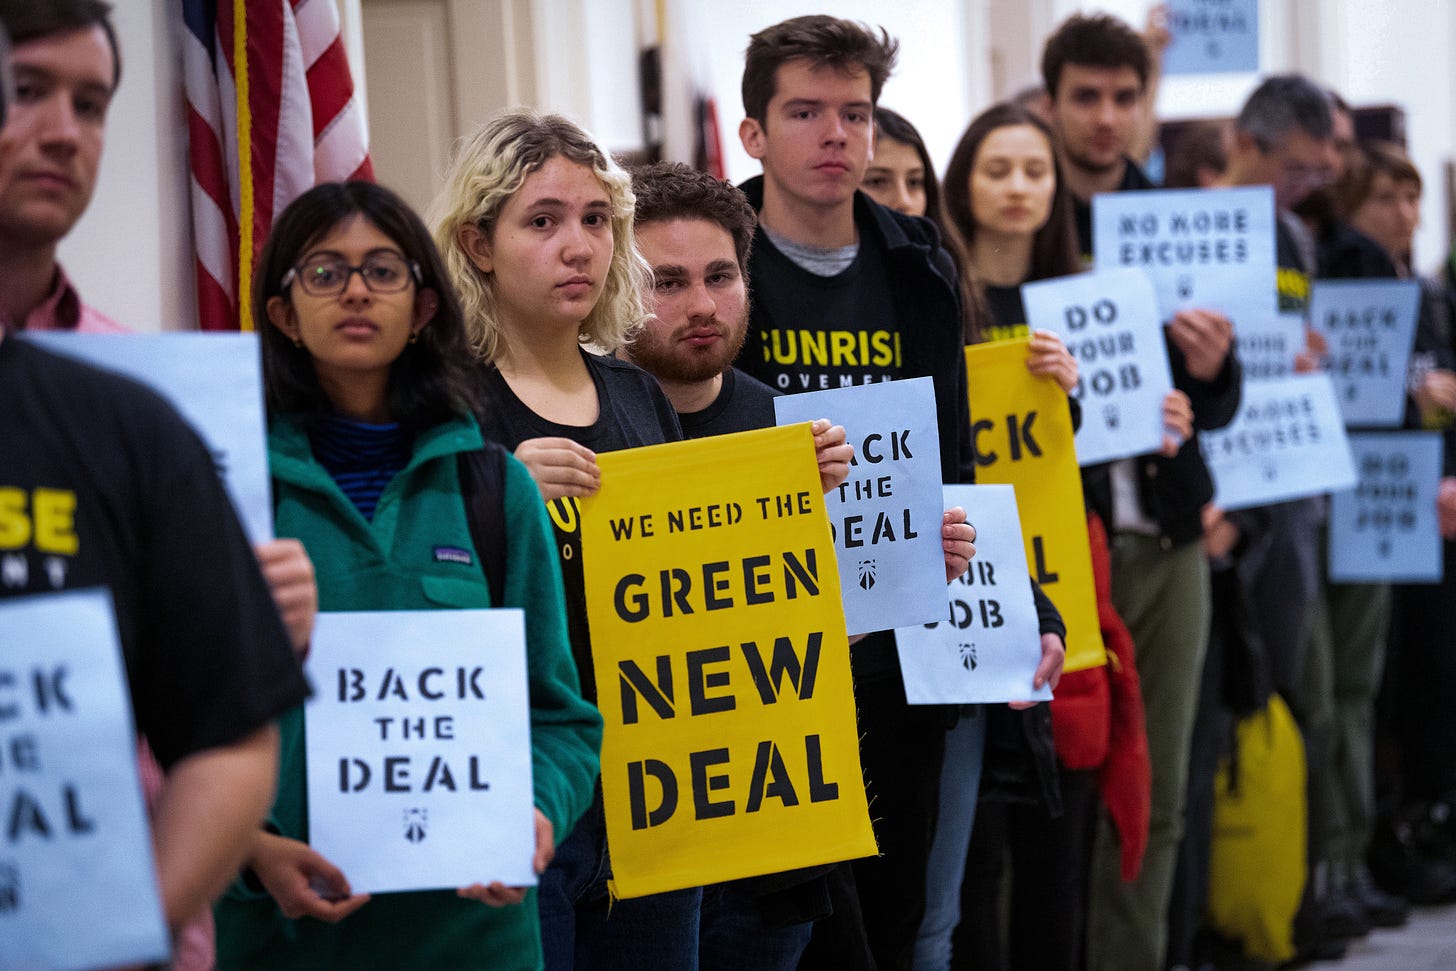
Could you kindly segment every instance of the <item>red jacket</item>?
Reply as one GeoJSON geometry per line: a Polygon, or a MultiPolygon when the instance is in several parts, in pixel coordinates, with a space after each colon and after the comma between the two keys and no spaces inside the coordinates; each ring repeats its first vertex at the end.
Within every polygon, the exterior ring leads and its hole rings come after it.
{"type": "Polygon", "coordinates": [[[1137,877],[1148,838],[1151,776],[1143,708],[1132,637],[1111,603],[1110,555],[1107,534],[1100,517],[1088,511],[1088,531],[1101,632],[1109,656],[1107,665],[1062,675],[1051,706],[1053,734],[1059,758],[1067,769],[1097,769],[1100,792],[1121,841],[1121,875],[1126,882],[1137,877]]]}

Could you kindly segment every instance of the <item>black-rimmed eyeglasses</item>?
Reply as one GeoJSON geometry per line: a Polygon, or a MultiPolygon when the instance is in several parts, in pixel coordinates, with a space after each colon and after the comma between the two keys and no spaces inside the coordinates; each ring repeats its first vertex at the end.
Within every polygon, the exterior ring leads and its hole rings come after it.
{"type": "Polygon", "coordinates": [[[281,281],[282,288],[286,289],[296,281],[308,295],[324,297],[341,295],[347,288],[350,279],[357,271],[368,290],[377,294],[397,293],[407,288],[412,280],[417,283],[422,282],[419,265],[394,253],[381,253],[368,257],[361,265],[351,265],[345,260],[334,258],[320,258],[290,268],[281,281]]]}

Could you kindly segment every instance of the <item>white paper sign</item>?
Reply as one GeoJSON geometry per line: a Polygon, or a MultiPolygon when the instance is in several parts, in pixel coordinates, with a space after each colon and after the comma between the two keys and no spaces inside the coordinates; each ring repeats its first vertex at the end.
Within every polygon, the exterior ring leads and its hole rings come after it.
{"type": "Polygon", "coordinates": [[[944,613],[944,603],[934,586],[944,584],[944,562],[940,533],[943,514],[940,455],[933,384],[928,377],[777,397],[774,402],[778,426],[826,418],[844,427],[856,453],[846,483],[824,496],[837,551],[847,629],[851,635],[933,621],[944,613]]]}
{"type": "Polygon", "coordinates": [[[508,886],[534,885],[534,809],[523,613],[515,609],[320,613],[306,669],[317,689],[305,708],[310,845],[340,868],[356,893],[454,888],[499,880],[508,886]]]}
{"type": "Polygon", "coordinates": [[[1406,376],[1414,340],[1420,300],[1420,284],[1414,280],[1339,280],[1314,282],[1311,299],[1311,324],[1328,342],[1328,370],[1334,380],[1340,409],[1348,427],[1398,427],[1404,418],[1406,376]]]}
{"type": "Polygon", "coordinates": [[[1163,71],[1165,75],[1256,72],[1258,68],[1258,0],[1166,0],[1166,24],[1171,38],[1163,56],[1163,71]]]}
{"type": "Polygon", "coordinates": [[[1079,382],[1072,395],[1082,403],[1082,423],[1074,438],[1079,465],[1085,466],[1155,451],[1161,447],[1164,431],[1161,410],[1164,397],[1172,388],[1172,377],[1153,288],[1145,273],[1138,269],[1118,269],[1077,275],[1024,285],[1021,291],[1030,327],[1055,331],[1079,363],[1079,382]]]}
{"type": "Polygon", "coordinates": [[[255,333],[208,334],[186,333],[139,335],[47,332],[28,332],[25,336],[47,348],[144,383],[166,399],[184,417],[209,447],[249,541],[257,543],[273,538],[273,514],[268,466],[259,344],[255,333]]]}
{"type": "Polygon", "coordinates": [[[1180,308],[1216,309],[1231,319],[1237,336],[1244,322],[1272,322],[1277,311],[1274,201],[1268,185],[1236,188],[1119,192],[1095,195],[1092,204],[1094,258],[1097,268],[1142,267],[1154,283],[1161,320],[1168,321],[1180,308]]]}
{"type": "Polygon", "coordinates": [[[1334,389],[1327,374],[1319,373],[1245,384],[1238,416],[1225,428],[1200,434],[1200,444],[1215,485],[1215,504],[1226,509],[1239,509],[1350,488],[1356,477],[1348,440],[1334,398],[1334,389]]]}
{"type": "Polygon", "coordinates": [[[166,961],[170,947],[151,855],[151,843],[137,771],[137,751],[120,645],[109,593],[96,588],[0,601],[0,839],[0,971],[43,968],[54,971],[166,961]]]}
{"type": "Polygon", "coordinates": [[[1438,583],[1443,579],[1442,543],[1437,522],[1436,499],[1441,471],[1442,443],[1438,432],[1393,432],[1350,435],[1350,443],[1359,478],[1356,488],[1332,495],[1329,525],[1329,576],[1334,582],[1438,583]]]}
{"type": "Polygon", "coordinates": [[[1280,313],[1266,320],[1240,321],[1235,348],[1241,366],[1244,381],[1260,381],[1286,377],[1294,373],[1295,358],[1305,347],[1305,320],[1299,313],[1280,313]]]}
{"type": "Polygon", "coordinates": [[[946,587],[942,578],[937,593],[943,598],[942,615],[937,622],[896,629],[895,634],[907,700],[911,704],[995,703],[1019,700],[1048,700],[1053,696],[1049,687],[1033,690],[1032,681],[1041,657],[1039,623],[1033,598],[1014,491],[1011,485],[944,486],[945,507],[963,506],[977,531],[976,554],[967,572],[946,587]],[[948,599],[948,619],[944,603],[948,599]]]}

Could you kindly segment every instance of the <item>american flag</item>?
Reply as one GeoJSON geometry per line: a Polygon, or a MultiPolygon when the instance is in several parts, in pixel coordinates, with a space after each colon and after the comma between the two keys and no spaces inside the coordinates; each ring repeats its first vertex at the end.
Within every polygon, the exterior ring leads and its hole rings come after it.
{"type": "Polygon", "coordinates": [[[207,330],[252,329],[249,292],[253,262],[268,234],[275,214],[317,181],[372,178],[364,113],[354,91],[334,0],[181,0],[185,25],[184,67],[188,117],[192,217],[200,328],[207,330]]]}

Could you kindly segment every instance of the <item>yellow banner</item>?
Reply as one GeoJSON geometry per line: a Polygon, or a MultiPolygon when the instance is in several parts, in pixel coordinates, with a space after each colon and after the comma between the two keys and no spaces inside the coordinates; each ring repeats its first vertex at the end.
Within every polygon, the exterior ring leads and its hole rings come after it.
{"type": "Polygon", "coordinates": [[[615,896],[632,897],[872,855],[876,852],[859,760],[857,727],[839,577],[808,424],[600,455],[603,487],[581,503],[582,551],[599,706],[603,715],[602,784],[615,896]]]}
{"type": "Polygon", "coordinates": [[[1100,634],[1082,488],[1067,397],[1051,378],[1033,376],[1026,368],[1029,338],[969,346],[966,350],[970,410],[977,483],[1006,483],[1015,486],[1027,559],[1033,575],[1059,610],[1068,629],[1065,671],[1076,671],[1105,664],[1105,650],[1100,634]]]}

